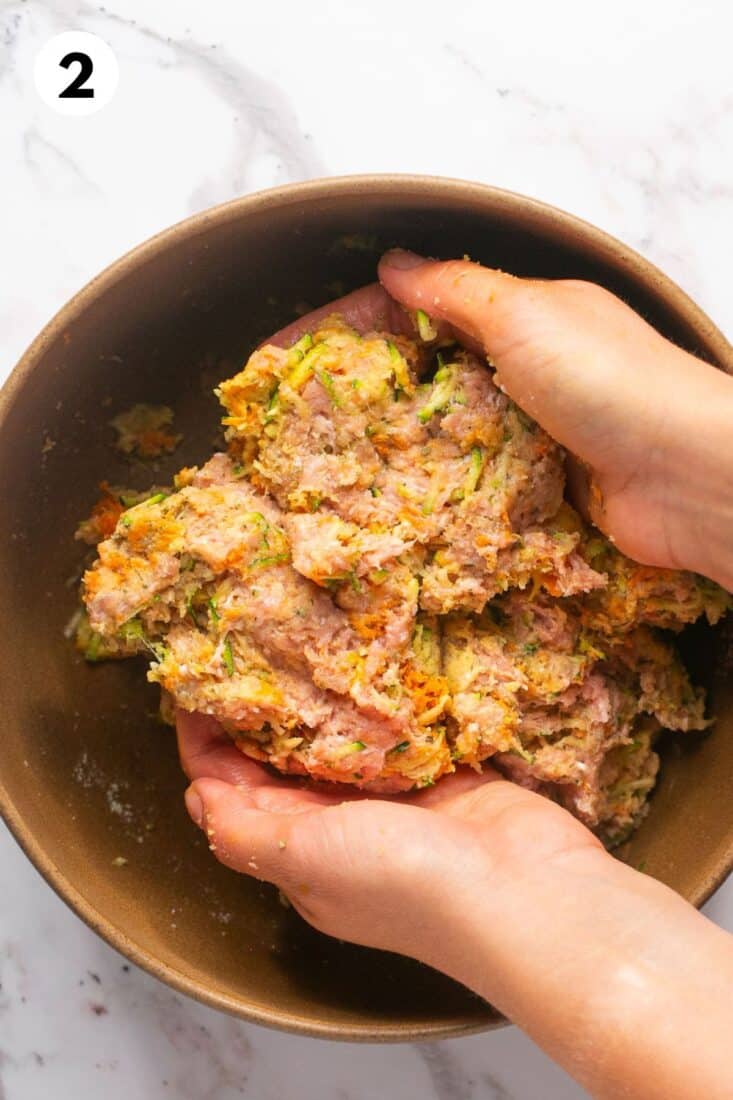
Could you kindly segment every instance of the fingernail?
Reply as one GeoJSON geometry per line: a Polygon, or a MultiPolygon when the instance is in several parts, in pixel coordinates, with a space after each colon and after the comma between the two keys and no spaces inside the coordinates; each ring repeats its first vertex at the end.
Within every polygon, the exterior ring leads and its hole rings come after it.
{"type": "Polygon", "coordinates": [[[202,800],[196,791],[190,788],[185,791],[185,802],[188,813],[197,826],[202,827],[204,820],[204,806],[202,800]]]}
{"type": "Polygon", "coordinates": [[[382,263],[397,270],[409,270],[421,266],[427,262],[426,258],[415,253],[404,249],[397,248],[389,251],[382,257],[382,263]]]}

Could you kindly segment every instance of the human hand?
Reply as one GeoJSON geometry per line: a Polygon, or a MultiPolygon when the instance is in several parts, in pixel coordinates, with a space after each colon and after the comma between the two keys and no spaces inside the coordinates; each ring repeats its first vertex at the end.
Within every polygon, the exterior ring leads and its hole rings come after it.
{"type": "Polygon", "coordinates": [[[496,371],[496,380],[517,403],[589,469],[590,485],[573,468],[570,486],[581,509],[631,557],[645,564],[696,570],[733,589],[733,465],[729,440],[733,414],[733,379],[670,343],[620,300],[597,285],[581,281],[520,279],[467,261],[431,262],[397,249],[383,257],[378,273],[387,292],[410,310],[422,309],[485,351],[496,371]]]}
{"type": "MultiPolygon", "coordinates": [[[[332,936],[413,956],[467,981],[473,969],[471,937],[459,934],[458,915],[474,912],[483,894],[499,896],[510,894],[517,879],[545,878],[555,862],[566,865],[571,859],[612,862],[596,839],[583,825],[555,804],[505,780],[488,768],[481,776],[467,768],[443,779],[435,787],[407,796],[372,798],[352,789],[279,777],[243,755],[210,717],[178,711],[177,726],[181,763],[191,783],[185,801],[192,819],[206,832],[214,856],[228,867],[278,886],[308,923],[332,936]]],[[[521,918],[531,923],[532,912],[521,918]]]]}
{"type": "Polygon", "coordinates": [[[190,816],[206,833],[215,856],[227,866],[278,886],[307,921],[323,932],[355,942],[407,954],[440,969],[484,996],[522,1027],[599,1100],[685,1100],[701,1094],[716,1100],[730,1095],[726,1040],[731,1028],[730,988],[733,981],[732,940],[666,887],[609,856],[586,828],[558,806],[487,771],[481,776],[465,769],[414,795],[383,799],[279,777],[241,754],[211,718],[178,711],[177,724],[181,760],[191,783],[185,797],[190,816]]]}
{"type": "MultiPolygon", "coordinates": [[[[486,771],[480,776],[466,770],[412,796],[383,799],[279,778],[243,756],[210,719],[178,712],[180,755],[191,782],[186,799],[191,816],[207,833],[216,857],[233,868],[277,884],[308,921],[328,934],[411,955],[443,970],[494,1002],[597,1096],[681,1100],[701,1089],[710,1098],[729,1095],[725,1038],[730,1030],[731,941],[667,888],[611,858],[584,827],[559,807],[486,771]]],[[[407,271],[403,259],[380,266],[382,282],[409,309],[422,308],[449,326],[460,341],[489,354],[509,395],[590,466],[603,503],[591,499],[590,511],[626,552],[652,563],[695,568],[733,587],[731,570],[725,571],[726,525],[733,513],[721,464],[730,418],[731,380],[668,344],[617,300],[583,283],[531,283],[462,264],[430,264],[407,271]]],[[[360,331],[375,327],[411,334],[413,322],[380,288],[372,285],[301,320],[273,339],[287,345],[329,312],[338,311],[360,331]]]]}

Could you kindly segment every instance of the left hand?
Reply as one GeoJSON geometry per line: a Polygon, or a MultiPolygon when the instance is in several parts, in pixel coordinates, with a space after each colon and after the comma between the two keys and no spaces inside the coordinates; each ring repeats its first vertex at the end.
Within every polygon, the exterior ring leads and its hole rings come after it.
{"type": "Polygon", "coordinates": [[[307,921],[325,933],[354,942],[408,954],[460,977],[468,961],[454,955],[466,941],[446,932],[455,926],[456,913],[476,911],[476,898],[484,889],[511,894],[513,881],[546,875],[554,859],[565,862],[573,852],[583,859],[611,861],[595,837],[579,821],[553,803],[501,778],[489,767],[480,775],[466,768],[442,780],[433,788],[407,795],[387,798],[369,797],[348,787],[305,785],[299,780],[280,777],[243,755],[210,717],[178,711],[177,728],[182,765],[191,782],[185,801],[192,819],[206,832],[215,857],[230,868],[277,885],[307,921]]]}

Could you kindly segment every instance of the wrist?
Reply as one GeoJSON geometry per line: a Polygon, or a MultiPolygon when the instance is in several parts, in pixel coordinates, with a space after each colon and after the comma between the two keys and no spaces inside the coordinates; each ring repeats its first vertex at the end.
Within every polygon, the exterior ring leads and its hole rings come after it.
{"type": "Polygon", "coordinates": [[[472,905],[456,905],[446,923],[445,939],[451,946],[441,962],[430,961],[484,997],[519,1026],[595,1096],[625,1096],[663,1100],[690,1095],[685,1081],[694,1080],[696,1052],[704,1066],[707,1096],[728,1095],[708,1086],[725,1080],[720,1068],[730,1023],[730,989],[733,978],[733,951],[728,937],[665,886],[623,864],[598,848],[565,852],[525,875],[519,867],[511,882],[482,880],[475,885],[472,905]],[[648,1065],[658,1066],[658,1078],[649,1083],[648,1065]]]}
{"type": "Polygon", "coordinates": [[[461,885],[451,883],[447,906],[440,915],[443,934],[435,957],[424,960],[469,987],[522,1026],[528,1026],[526,1009],[552,995],[550,988],[543,992],[544,983],[554,988],[568,959],[567,948],[569,943],[592,942],[598,914],[588,898],[615,890],[618,862],[600,846],[591,845],[559,853],[550,859],[526,864],[486,866],[487,861],[461,885]]]}

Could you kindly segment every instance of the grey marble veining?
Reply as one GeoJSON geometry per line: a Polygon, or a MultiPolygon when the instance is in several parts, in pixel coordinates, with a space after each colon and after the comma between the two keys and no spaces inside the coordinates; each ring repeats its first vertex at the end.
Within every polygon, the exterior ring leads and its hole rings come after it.
{"type": "MultiPolygon", "coordinates": [[[[0,289],[0,378],[57,308],[104,265],[139,241],[192,212],[254,189],[326,173],[402,170],[468,177],[538,196],[589,219],[640,249],[686,288],[728,333],[733,332],[728,266],[733,234],[733,137],[728,52],[733,17],[725,0],[690,5],[677,0],[620,1],[600,12],[577,0],[552,6],[521,0],[499,8],[484,1],[373,0],[368,9],[325,0],[238,4],[225,0],[106,0],[0,0],[0,137],[3,146],[0,289]],[[105,38],[118,56],[121,77],[115,98],[102,112],[87,119],[61,119],[39,101],[31,80],[35,53],[50,37],[66,29],[89,30],[105,38]]],[[[0,903],[0,1100],[69,1100],[76,1097],[289,1100],[574,1100],[584,1094],[516,1029],[436,1044],[379,1048],[318,1042],[241,1024],[177,995],[125,962],[66,910],[4,832],[0,838],[0,864],[5,885],[0,903]]],[[[733,929],[733,888],[728,884],[706,907],[713,920],[733,929]]]]}

